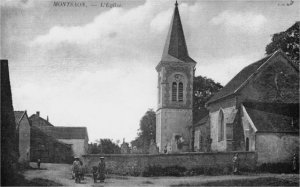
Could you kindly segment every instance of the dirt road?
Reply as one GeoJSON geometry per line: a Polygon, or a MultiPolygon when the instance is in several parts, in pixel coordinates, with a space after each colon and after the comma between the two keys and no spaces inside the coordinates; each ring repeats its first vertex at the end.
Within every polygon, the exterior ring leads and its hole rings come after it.
{"type": "MultiPolygon", "coordinates": [[[[190,185],[210,182],[217,181],[224,181],[240,179],[254,179],[272,177],[285,179],[293,178],[297,178],[294,180],[299,180],[299,175],[262,174],[240,175],[236,176],[236,175],[210,176],[204,176],[182,177],[142,177],[112,176],[108,176],[104,183],[98,183],[94,184],[92,178],[87,176],[84,181],[81,182],[81,184],[76,184],[72,178],[71,180],[71,165],[65,164],[47,164],[43,163],[40,170],[29,170],[24,173],[25,178],[30,180],[36,178],[41,178],[51,180],[61,184],[65,186],[111,186],[159,186],[182,185],[190,185]]],[[[31,163],[32,167],[36,167],[35,163],[31,163]]]]}

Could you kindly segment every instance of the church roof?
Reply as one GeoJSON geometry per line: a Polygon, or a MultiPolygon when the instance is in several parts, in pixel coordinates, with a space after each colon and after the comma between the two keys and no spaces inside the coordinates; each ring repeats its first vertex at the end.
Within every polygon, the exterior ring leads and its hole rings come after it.
{"type": "Polygon", "coordinates": [[[43,126],[45,127],[41,127],[40,130],[49,135],[57,139],[84,139],[88,136],[86,127],[73,127],[57,126],[53,127],[49,126],[43,126]]]}
{"type": "Polygon", "coordinates": [[[196,123],[194,124],[195,128],[196,126],[200,126],[206,123],[209,119],[209,115],[207,115],[201,119],[196,123]]]}
{"type": "Polygon", "coordinates": [[[257,129],[258,132],[299,132],[299,124],[298,126],[299,120],[299,108],[298,104],[288,104],[282,103],[284,104],[275,103],[277,104],[271,103],[243,103],[248,114],[257,129]],[[289,111],[293,111],[290,114],[289,111]]]}
{"type": "Polygon", "coordinates": [[[248,83],[250,79],[252,79],[255,75],[261,68],[264,64],[268,62],[269,60],[270,59],[276,55],[281,54],[284,56],[286,55],[280,50],[278,50],[273,53],[263,58],[262,59],[247,66],[243,69],[233,78],[217,93],[206,103],[207,105],[211,103],[229,96],[234,94],[236,93],[248,83]]]}
{"type": "Polygon", "coordinates": [[[185,39],[181,21],[179,12],[178,7],[177,1],[176,1],[174,13],[172,19],[169,30],[168,34],[163,53],[161,61],[165,61],[170,62],[170,61],[179,62],[191,62],[196,63],[193,59],[189,57],[189,56],[185,39]]]}
{"type": "Polygon", "coordinates": [[[25,114],[27,112],[25,111],[14,111],[15,119],[16,124],[18,124],[21,120],[25,114]]]}

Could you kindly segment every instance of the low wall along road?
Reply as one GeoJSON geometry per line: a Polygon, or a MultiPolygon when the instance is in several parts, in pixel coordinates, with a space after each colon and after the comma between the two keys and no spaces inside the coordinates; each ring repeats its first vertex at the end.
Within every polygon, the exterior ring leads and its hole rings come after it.
{"type": "Polygon", "coordinates": [[[189,153],[167,154],[147,155],[149,154],[100,154],[91,154],[83,156],[83,161],[87,168],[90,173],[93,166],[97,166],[100,161],[100,157],[105,157],[106,168],[109,173],[125,175],[141,175],[149,169],[149,167],[157,167],[161,168],[172,167],[182,167],[187,170],[198,169],[209,169],[209,168],[221,170],[228,171],[232,169],[232,158],[235,153],[239,153],[240,164],[240,168],[247,170],[254,170],[256,165],[256,152],[221,152],[219,153],[189,153]]]}

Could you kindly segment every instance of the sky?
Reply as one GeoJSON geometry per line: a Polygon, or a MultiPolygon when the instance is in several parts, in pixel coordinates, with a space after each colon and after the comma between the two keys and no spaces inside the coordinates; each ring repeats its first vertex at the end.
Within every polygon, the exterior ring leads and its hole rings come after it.
{"type": "MultiPolygon", "coordinates": [[[[156,110],[157,96],[157,73],[155,69],[160,60],[174,8],[175,0],[81,0],[55,1],[45,0],[41,1],[33,0],[1,0],[1,59],[8,59],[9,63],[14,110],[27,110],[29,117],[38,110],[43,118],[49,117],[50,122],[56,126],[87,126],[90,142],[103,138],[130,141],[136,138],[140,120],[148,109],[156,110]],[[59,6],[63,2],[72,2],[72,5],[59,6]]],[[[282,0],[266,1],[221,1],[206,1],[178,0],[181,19],[190,56],[197,62],[196,69],[196,75],[206,76],[224,85],[244,67],[264,57],[265,53],[265,47],[271,40],[272,34],[284,31],[299,20],[300,10],[300,1],[282,0]]]]}

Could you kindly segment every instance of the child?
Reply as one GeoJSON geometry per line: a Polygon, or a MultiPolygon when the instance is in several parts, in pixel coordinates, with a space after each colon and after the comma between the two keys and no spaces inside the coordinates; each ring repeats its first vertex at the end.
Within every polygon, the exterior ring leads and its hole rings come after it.
{"type": "Polygon", "coordinates": [[[97,166],[93,166],[92,170],[93,169],[92,173],[93,173],[94,184],[95,183],[97,183],[97,174],[98,176],[97,170],[98,170],[97,166]]]}

